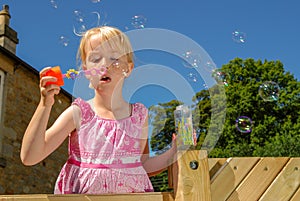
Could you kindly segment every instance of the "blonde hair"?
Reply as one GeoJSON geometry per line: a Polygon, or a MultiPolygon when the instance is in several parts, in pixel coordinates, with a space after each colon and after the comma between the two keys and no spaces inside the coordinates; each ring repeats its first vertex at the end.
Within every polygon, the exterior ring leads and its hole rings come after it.
{"type": "Polygon", "coordinates": [[[96,27],[89,30],[84,33],[81,39],[77,56],[78,60],[80,57],[81,61],[81,62],[85,63],[87,55],[86,48],[86,47],[89,42],[91,37],[95,35],[99,35],[100,41],[101,39],[100,44],[104,43],[102,42],[107,42],[113,49],[117,49],[122,55],[126,55],[127,56],[127,60],[129,63],[133,63],[133,53],[131,44],[128,38],[123,32],[118,29],[114,27],[107,26],[103,26],[101,27],[96,27]]]}

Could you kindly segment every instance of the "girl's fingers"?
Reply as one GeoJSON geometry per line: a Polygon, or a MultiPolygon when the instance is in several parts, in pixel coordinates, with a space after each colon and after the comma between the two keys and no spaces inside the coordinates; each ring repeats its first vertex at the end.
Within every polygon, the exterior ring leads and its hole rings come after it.
{"type": "Polygon", "coordinates": [[[193,137],[194,141],[194,145],[198,144],[197,143],[197,134],[195,129],[194,128],[193,137]]]}
{"type": "Polygon", "coordinates": [[[47,96],[53,96],[59,94],[60,90],[60,87],[57,87],[57,85],[49,85],[49,87],[45,88],[44,87],[41,91],[42,96],[46,97],[47,96]]]}
{"type": "Polygon", "coordinates": [[[55,89],[54,92],[55,95],[58,95],[60,91],[60,87],[59,89],[55,89]]]}
{"type": "Polygon", "coordinates": [[[42,69],[39,74],[40,74],[40,78],[41,78],[46,75],[44,74],[53,67],[46,67],[42,69]]]}
{"type": "Polygon", "coordinates": [[[41,87],[45,87],[47,82],[56,82],[57,80],[57,78],[52,76],[44,76],[46,77],[41,77],[40,81],[40,85],[41,87]]]}
{"type": "Polygon", "coordinates": [[[176,134],[174,132],[172,135],[172,141],[176,140],[176,134]]]}

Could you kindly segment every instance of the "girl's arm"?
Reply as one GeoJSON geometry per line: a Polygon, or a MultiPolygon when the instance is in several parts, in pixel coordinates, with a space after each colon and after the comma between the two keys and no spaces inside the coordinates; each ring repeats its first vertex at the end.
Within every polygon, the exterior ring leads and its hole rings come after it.
{"type": "Polygon", "coordinates": [[[34,165],[41,161],[54,151],[65,139],[71,131],[72,132],[75,128],[75,124],[73,118],[74,111],[78,115],[79,108],[76,106],[71,106],[63,112],[51,127],[46,131],[51,110],[54,103],[54,95],[58,94],[60,90],[59,86],[55,85],[50,85],[46,86],[46,83],[50,81],[55,82],[56,78],[48,76],[44,77],[43,74],[50,68],[45,68],[40,73],[41,77],[40,84],[41,97],[40,102],[24,134],[20,154],[21,160],[24,165],[34,165]]]}
{"type": "Polygon", "coordinates": [[[146,119],[143,129],[143,139],[145,139],[145,146],[143,154],[142,161],[144,168],[148,174],[150,176],[154,176],[165,170],[175,161],[171,161],[174,157],[177,152],[176,144],[173,136],[172,146],[171,148],[162,154],[156,156],[150,157],[149,154],[148,135],[148,119],[146,119]]]}

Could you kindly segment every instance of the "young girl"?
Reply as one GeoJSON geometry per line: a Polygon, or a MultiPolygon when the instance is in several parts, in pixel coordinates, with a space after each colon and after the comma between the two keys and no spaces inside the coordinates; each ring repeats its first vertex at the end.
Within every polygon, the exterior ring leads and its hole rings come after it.
{"type": "Polygon", "coordinates": [[[40,102],[24,134],[20,156],[24,165],[33,165],[38,163],[59,147],[69,135],[69,157],[62,169],[56,181],[54,193],[59,194],[79,193],[90,194],[142,192],[154,191],[147,173],[159,172],[168,166],[167,161],[176,152],[174,147],[158,157],[149,157],[148,141],[147,108],[141,103],[130,104],[123,99],[122,90],[124,79],[129,76],[133,69],[133,55],[131,45],[126,35],[116,28],[105,26],[91,29],[83,35],[79,49],[79,54],[82,62],[83,70],[94,70],[99,73],[102,68],[101,74],[88,75],[90,86],[96,91],[93,100],[85,101],[80,98],[75,99],[71,106],[64,111],[50,128],[46,130],[51,109],[54,103],[54,96],[59,93],[60,87],[54,84],[47,85],[46,82],[56,82],[56,77],[44,76],[50,67],[40,70],[40,89],[41,95],[40,102]]]}

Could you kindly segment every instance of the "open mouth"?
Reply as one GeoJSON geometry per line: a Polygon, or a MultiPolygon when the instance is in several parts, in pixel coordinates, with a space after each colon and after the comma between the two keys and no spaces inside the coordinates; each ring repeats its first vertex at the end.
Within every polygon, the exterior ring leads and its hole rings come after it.
{"type": "Polygon", "coordinates": [[[101,77],[100,81],[103,82],[110,82],[111,80],[111,78],[106,76],[102,76],[104,77],[101,77]]]}

